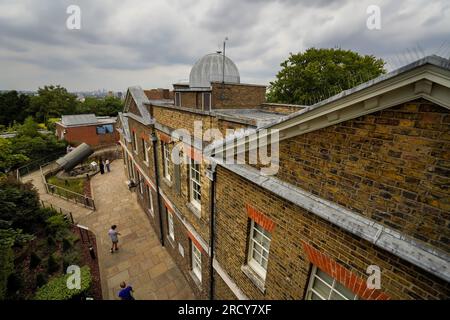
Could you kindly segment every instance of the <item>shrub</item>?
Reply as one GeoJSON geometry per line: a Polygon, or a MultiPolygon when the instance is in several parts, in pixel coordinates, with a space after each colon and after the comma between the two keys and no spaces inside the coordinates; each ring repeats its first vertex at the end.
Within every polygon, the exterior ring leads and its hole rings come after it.
{"type": "Polygon", "coordinates": [[[18,291],[23,288],[23,281],[21,276],[19,275],[21,274],[13,273],[8,277],[7,286],[7,288],[8,292],[12,293],[16,293],[18,291]]]}
{"type": "Polygon", "coordinates": [[[40,208],[39,211],[39,216],[42,217],[42,221],[45,222],[46,222],[47,219],[59,213],[55,210],[56,209],[46,207],[48,208],[40,208]]]}
{"type": "Polygon", "coordinates": [[[51,247],[55,246],[56,242],[55,238],[51,235],[47,237],[47,244],[51,247]]]}
{"type": "Polygon", "coordinates": [[[8,292],[15,291],[21,286],[20,277],[17,280],[17,275],[13,275],[14,271],[14,254],[13,245],[20,245],[32,240],[33,237],[29,235],[23,234],[21,230],[7,229],[0,229],[0,300],[4,300],[8,292]]]}
{"type": "Polygon", "coordinates": [[[78,251],[72,250],[68,253],[65,253],[63,259],[63,270],[66,271],[68,266],[73,265],[79,265],[80,263],[80,254],[78,251]]]}
{"type": "Polygon", "coordinates": [[[60,266],[59,261],[58,262],[59,258],[54,254],[52,254],[48,259],[48,265],[47,270],[49,274],[51,274],[59,270],[60,266]]]}
{"type": "Polygon", "coordinates": [[[46,284],[47,282],[47,276],[43,273],[39,273],[38,275],[37,273],[36,280],[36,287],[39,288],[46,284]]]}
{"type": "Polygon", "coordinates": [[[73,243],[70,238],[65,237],[67,238],[63,238],[62,245],[63,251],[66,252],[71,248],[72,248],[73,244],[73,243]]]}
{"type": "Polygon", "coordinates": [[[63,233],[68,229],[69,225],[67,221],[63,215],[58,213],[50,217],[46,220],[47,226],[47,233],[51,235],[62,236],[63,233]]]}
{"type": "Polygon", "coordinates": [[[63,275],[59,277],[53,279],[43,286],[39,288],[35,296],[35,300],[68,300],[77,298],[86,293],[90,289],[92,281],[90,270],[88,266],[81,267],[81,289],[69,289],[67,286],[67,281],[70,275],[70,274],[63,275]]]}
{"type": "Polygon", "coordinates": [[[41,260],[41,259],[36,253],[32,252],[30,256],[30,268],[32,269],[34,269],[40,264],[41,260]]]}
{"type": "MultiPolygon", "coordinates": [[[[34,233],[42,228],[44,222],[41,218],[41,214],[39,206],[39,197],[36,191],[32,189],[32,185],[28,184],[23,184],[14,180],[12,176],[0,179],[0,220],[7,221],[10,227],[14,229],[22,229],[26,233],[34,233]]],[[[0,150],[0,159],[2,156],[2,150],[0,150]]]]}
{"type": "Polygon", "coordinates": [[[13,234],[7,234],[7,230],[3,231],[0,231],[0,300],[4,300],[8,289],[8,283],[10,275],[14,272],[14,253],[12,247],[15,241],[13,234]]]}

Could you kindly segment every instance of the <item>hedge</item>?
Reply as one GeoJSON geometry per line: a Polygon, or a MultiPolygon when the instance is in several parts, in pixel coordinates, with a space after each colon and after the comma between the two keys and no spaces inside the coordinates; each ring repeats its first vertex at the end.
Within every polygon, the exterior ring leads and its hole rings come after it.
{"type": "Polygon", "coordinates": [[[46,284],[40,288],[38,290],[35,296],[35,300],[69,300],[77,297],[85,293],[90,289],[92,281],[90,270],[88,266],[81,267],[81,289],[71,289],[67,288],[67,279],[72,274],[66,274],[51,280],[46,284]]]}

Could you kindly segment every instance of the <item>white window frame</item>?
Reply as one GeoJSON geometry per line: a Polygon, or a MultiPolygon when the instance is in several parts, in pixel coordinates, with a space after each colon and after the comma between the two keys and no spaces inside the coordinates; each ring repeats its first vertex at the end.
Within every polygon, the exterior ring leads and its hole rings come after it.
{"type": "Polygon", "coordinates": [[[202,95],[202,110],[205,111],[210,111],[211,109],[211,105],[212,99],[211,101],[212,97],[211,92],[203,92],[202,95]],[[205,95],[208,94],[209,94],[209,109],[207,110],[205,110],[205,95]]]}
{"type": "Polygon", "coordinates": [[[251,220],[251,225],[249,243],[248,260],[248,264],[251,268],[253,270],[264,280],[266,279],[267,267],[270,253],[271,235],[269,238],[266,234],[271,234],[263,228],[257,223],[253,220],[251,220]],[[269,244],[267,248],[264,245],[264,244],[255,239],[255,234],[258,233],[264,238],[267,239],[269,244]],[[260,261],[256,260],[253,256],[254,250],[261,257],[261,261],[266,259],[266,268],[262,265],[260,261]],[[263,232],[260,231],[256,226],[256,225],[260,226],[263,232]],[[263,256],[263,252],[266,252],[267,257],[263,256]],[[260,248],[260,252],[255,248],[260,248]]]}
{"type": "MultiPolygon", "coordinates": [[[[343,298],[343,300],[351,300],[344,296],[340,291],[336,289],[336,284],[340,282],[328,275],[332,280],[331,285],[324,280],[318,275],[318,270],[321,270],[314,265],[313,266],[309,281],[308,288],[306,296],[306,300],[311,300],[313,294],[314,294],[323,300],[330,300],[333,293],[337,294],[343,298]],[[327,297],[323,297],[322,294],[315,290],[314,285],[316,281],[320,281],[330,290],[327,297]]],[[[358,300],[358,296],[352,292],[353,300],[358,300]]],[[[321,271],[325,273],[322,269],[321,271]]],[[[348,292],[349,291],[347,287],[348,292]]]]}
{"type": "Polygon", "coordinates": [[[172,241],[176,240],[175,239],[174,230],[174,226],[173,215],[171,211],[167,209],[167,214],[168,230],[169,236],[172,241]]]}
{"type": "Polygon", "coordinates": [[[135,182],[137,182],[136,175],[136,170],[137,170],[133,164],[132,166],[132,175],[133,173],[132,177],[135,182]]]}
{"type": "Polygon", "coordinates": [[[138,154],[138,147],[137,136],[135,131],[132,132],[133,136],[133,140],[134,142],[133,149],[136,154],[138,154]]]}
{"type": "Polygon", "coordinates": [[[141,181],[142,179],[141,174],[138,170],[137,172],[137,176],[138,178],[137,182],[139,185],[139,190],[141,195],[143,195],[144,191],[143,193],[143,181],[141,181]]]}
{"type": "Polygon", "coordinates": [[[191,240],[191,266],[193,274],[194,274],[201,283],[202,280],[202,275],[201,252],[191,240]]]}
{"type": "Polygon", "coordinates": [[[175,101],[175,106],[180,107],[181,107],[181,92],[175,92],[175,99],[174,103],[175,101]],[[178,95],[178,99],[177,98],[178,95]],[[178,100],[178,104],[177,103],[178,100]]]}
{"type": "Polygon", "coordinates": [[[154,217],[154,211],[153,202],[152,191],[150,185],[147,185],[148,196],[149,204],[150,205],[149,209],[148,209],[152,216],[154,217]]]}
{"type": "Polygon", "coordinates": [[[167,143],[163,142],[162,144],[163,148],[163,176],[169,181],[171,181],[171,177],[169,169],[170,161],[170,150],[167,143]]]}
{"type": "Polygon", "coordinates": [[[131,180],[135,180],[134,177],[134,167],[132,161],[127,154],[127,167],[129,176],[131,180]]]}
{"type": "Polygon", "coordinates": [[[148,165],[149,161],[148,150],[147,151],[148,147],[147,141],[143,138],[141,138],[142,142],[144,162],[148,165]]]}
{"type": "Polygon", "coordinates": [[[191,158],[190,160],[189,167],[189,177],[190,199],[190,203],[194,205],[197,209],[201,210],[201,167],[199,163],[195,163],[195,160],[191,158]],[[200,180],[196,180],[193,176],[193,172],[198,173],[199,179],[200,180]],[[194,185],[198,186],[199,191],[194,190],[194,185]],[[198,165],[198,170],[194,167],[198,165]],[[199,199],[196,198],[195,195],[199,196],[199,199]]]}
{"type": "Polygon", "coordinates": [[[122,147],[122,151],[123,159],[124,167],[128,166],[127,165],[128,157],[126,151],[125,153],[125,149],[126,148],[122,147]]]}

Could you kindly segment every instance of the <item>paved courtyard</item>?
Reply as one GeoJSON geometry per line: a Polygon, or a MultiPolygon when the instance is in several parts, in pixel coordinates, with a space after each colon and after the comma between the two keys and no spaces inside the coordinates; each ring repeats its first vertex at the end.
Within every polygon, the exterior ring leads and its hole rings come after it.
{"type": "Polygon", "coordinates": [[[136,299],[194,299],[194,296],[185,279],[166,250],[160,245],[158,236],[153,230],[145,214],[139,206],[136,200],[136,194],[129,191],[126,185],[126,179],[123,167],[123,163],[120,159],[113,162],[111,166],[111,172],[103,175],[98,174],[92,179],[91,184],[97,210],[92,211],[54,196],[46,194],[39,171],[24,177],[24,181],[32,181],[39,191],[42,200],[72,212],[76,223],[86,226],[95,233],[97,240],[97,254],[99,261],[103,295],[103,299],[117,299],[120,281],[124,281],[133,286],[136,299]],[[111,242],[107,233],[112,224],[116,224],[120,233],[119,240],[119,251],[113,254],[110,253],[111,242]]]}

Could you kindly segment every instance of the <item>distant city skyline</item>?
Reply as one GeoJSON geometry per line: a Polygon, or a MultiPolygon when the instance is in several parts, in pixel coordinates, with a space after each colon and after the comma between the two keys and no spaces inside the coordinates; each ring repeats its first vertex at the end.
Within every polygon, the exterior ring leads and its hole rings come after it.
{"type": "Polygon", "coordinates": [[[103,0],[94,1],[80,0],[75,3],[81,10],[81,30],[69,30],[66,26],[67,8],[74,1],[1,0],[0,5],[0,90],[35,90],[45,85],[62,85],[72,92],[89,91],[105,88],[114,91],[125,91],[128,86],[139,85],[146,88],[162,87],[170,89],[172,83],[188,79],[191,66],[204,55],[221,49],[223,39],[228,36],[227,55],[237,64],[243,82],[267,85],[274,80],[282,62],[292,53],[303,51],[310,47],[339,47],[377,56],[388,62],[387,69],[391,70],[424,55],[437,54],[448,58],[450,54],[450,2],[442,0],[395,1],[391,0],[339,1],[335,0],[305,1],[281,0],[214,1],[208,0],[191,1],[167,0],[146,1],[130,0],[120,2],[103,0]],[[380,28],[373,30],[367,27],[368,9],[372,4],[380,8],[380,28]]]}

